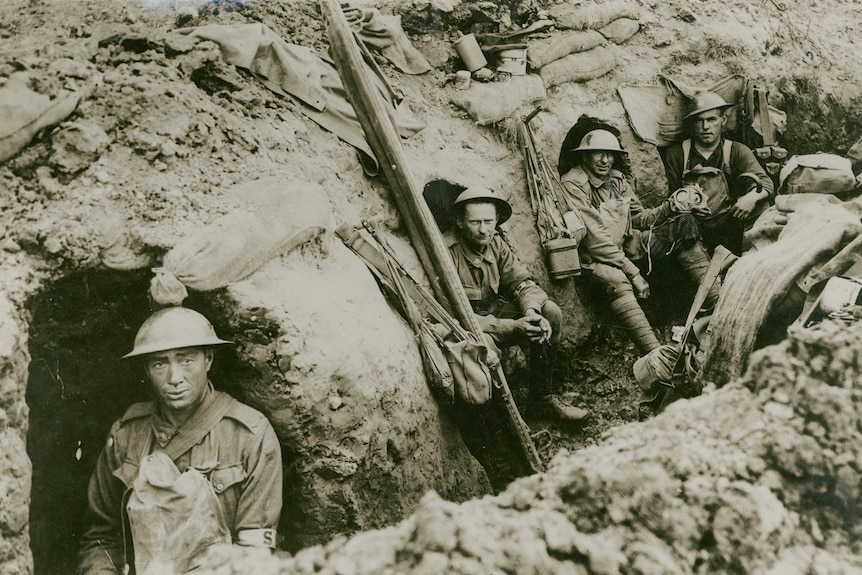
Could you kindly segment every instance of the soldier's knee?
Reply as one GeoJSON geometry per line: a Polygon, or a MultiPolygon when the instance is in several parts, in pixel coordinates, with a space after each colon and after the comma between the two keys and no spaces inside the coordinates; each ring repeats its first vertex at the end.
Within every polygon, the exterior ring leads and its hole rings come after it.
{"type": "Polygon", "coordinates": [[[614,299],[629,294],[633,294],[633,288],[628,278],[622,270],[609,266],[596,266],[596,268],[593,273],[594,278],[598,279],[602,285],[608,297],[614,299]]]}
{"type": "Polygon", "coordinates": [[[562,325],[562,312],[558,304],[551,300],[547,300],[542,306],[541,313],[549,322],[554,331],[558,331],[560,326],[562,325]]]}

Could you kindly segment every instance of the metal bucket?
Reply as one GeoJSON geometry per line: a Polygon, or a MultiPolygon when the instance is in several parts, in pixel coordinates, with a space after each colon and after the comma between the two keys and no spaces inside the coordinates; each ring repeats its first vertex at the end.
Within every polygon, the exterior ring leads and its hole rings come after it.
{"type": "Polygon", "coordinates": [[[473,33],[459,37],[454,43],[455,48],[462,60],[467,70],[473,72],[487,66],[487,61],[473,33]]]}
{"type": "Polygon", "coordinates": [[[578,251],[578,243],[575,239],[569,238],[555,238],[544,243],[544,248],[547,255],[549,274],[552,279],[563,279],[569,277],[580,275],[581,269],[578,251]]]}
{"type": "Polygon", "coordinates": [[[521,76],[526,75],[527,57],[527,49],[513,49],[503,50],[498,53],[498,65],[496,69],[497,72],[506,72],[514,76],[521,76]]]}
{"type": "Polygon", "coordinates": [[[855,305],[860,305],[860,292],[862,292],[862,284],[859,279],[840,276],[836,276],[829,279],[823,289],[820,296],[820,309],[825,313],[835,313],[845,311],[855,305]]]}

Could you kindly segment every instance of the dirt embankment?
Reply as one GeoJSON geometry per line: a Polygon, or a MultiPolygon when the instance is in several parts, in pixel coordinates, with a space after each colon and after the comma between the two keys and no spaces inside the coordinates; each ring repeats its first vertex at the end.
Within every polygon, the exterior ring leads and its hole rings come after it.
{"type": "MultiPolygon", "coordinates": [[[[38,572],[69,572],[80,527],[83,484],[109,424],[141,391],[137,373],[116,363],[150,306],[145,292],[151,269],[174,247],[223,216],[248,208],[249,192],[260,181],[302,182],[317,190],[333,227],[382,213],[404,257],[417,269],[384,181],[365,177],[352,149],[303,115],[299,103],[273,93],[247,72],[227,64],[214,43],[190,39],[177,28],[216,24],[264,23],[284,39],[325,53],[327,41],[315,2],[85,2],[11,0],[0,4],[0,90],[23,78],[27,93],[52,98],[71,93],[81,98],[76,110],[56,127],[43,131],[0,168],[0,271],[5,322],[0,326],[2,481],[0,512],[1,571],[28,573],[31,530],[38,572]],[[34,507],[30,509],[30,470],[24,447],[29,424],[33,478],[34,507]]],[[[766,400],[738,388],[727,396],[704,398],[695,411],[677,410],[646,428],[626,428],[609,447],[558,456],[549,476],[521,481],[499,499],[460,508],[420,495],[430,488],[456,501],[488,491],[487,481],[425,386],[408,333],[357,261],[327,232],[318,241],[279,257],[243,282],[216,292],[192,295],[188,303],[212,315],[220,334],[241,343],[222,363],[221,381],[276,420],[288,460],[295,464],[284,528],[291,549],[328,540],[331,536],[395,523],[419,507],[420,514],[388,532],[365,538],[394,538],[390,547],[378,546],[363,568],[423,568],[426,572],[512,570],[516,564],[573,570],[602,541],[588,567],[598,574],[626,565],[621,553],[639,558],[635,572],[666,572],[649,564],[741,572],[766,566],[799,539],[801,561],[815,566],[841,560],[811,551],[818,546],[847,551],[853,522],[839,526],[837,499],[851,497],[856,460],[834,462],[813,422],[758,447],[721,434],[749,425],[742,418],[714,426],[716,412],[734,418],[733,397],[759,417],[766,400]],[[536,562],[493,547],[479,549],[469,526],[461,537],[452,517],[476,512],[504,542],[512,521],[547,527],[517,535],[536,562]],[[783,440],[781,463],[765,469],[754,458],[748,484],[716,467],[741,448],[755,451],[783,440]],[[645,438],[682,451],[686,437],[659,432],[679,424],[702,444],[690,463],[709,485],[694,483],[645,438]],[[765,522],[767,535],[735,529],[737,507],[752,513],[740,523],[765,522]],[[570,490],[547,498],[556,515],[529,515],[545,492],[570,490]],[[657,517],[652,501],[667,514],[676,508],[689,531],[657,517]],[[630,479],[634,459],[656,484],[630,479]],[[681,503],[676,489],[686,485],[698,495],[681,503]],[[805,515],[797,500],[824,510],[805,515]],[[726,550],[737,544],[745,548],[738,561],[726,550]],[[752,540],[768,551],[762,556],[748,550],[752,540]],[[818,520],[796,526],[793,514],[818,520]],[[621,526],[640,522],[646,527],[627,532],[621,526]],[[761,494],[770,502],[766,509],[753,503],[761,494]]],[[[653,82],[660,71],[699,87],[736,72],[766,84],[792,119],[785,139],[792,152],[845,151],[860,132],[859,7],[852,2],[652,2],[630,2],[637,13],[638,33],[613,49],[615,67],[602,77],[537,91],[546,109],[533,123],[547,157],[554,159],[566,131],[582,112],[602,117],[625,129],[627,118],[615,91],[622,82],[653,82]]],[[[635,357],[624,337],[570,282],[550,283],[537,245],[514,127],[533,101],[516,99],[511,118],[482,127],[452,102],[460,93],[444,80],[460,66],[451,44],[458,32],[490,32],[525,23],[536,7],[530,3],[380,2],[382,12],[400,14],[413,43],[434,67],[430,73],[412,78],[383,67],[426,129],[403,144],[419,180],[491,186],[510,198],[517,215],[506,228],[519,254],[567,312],[563,390],[571,400],[594,409],[594,421],[581,432],[550,427],[542,451],[548,459],[562,444],[572,448],[597,443],[605,429],[637,418],[632,405],[637,393],[626,370],[635,357]]],[[[656,150],[622,130],[646,201],[665,188],[656,150]]],[[[338,544],[297,557],[295,569],[309,571],[331,553],[336,573],[359,569],[338,544]]],[[[647,311],[672,322],[686,311],[660,295],[647,311]]],[[[519,83],[490,85],[488,100],[503,102],[519,83]]],[[[359,538],[344,549],[365,546],[359,538]]]]}
{"type": "Polygon", "coordinates": [[[545,474],[518,480],[498,496],[456,505],[429,494],[412,517],[393,527],[306,550],[289,559],[248,556],[236,550],[216,551],[213,574],[276,573],[347,573],[355,575],[382,573],[449,573],[476,575],[483,573],[571,573],[605,575],[632,573],[643,575],[726,573],[812,574],[857,573],[862,568],[860,491],[862,398],[859,392],[862,324],[825,323],[815,328],[795,331],[786,343],[757,353],[745,378],[707,396],[674,404],[663,414],[647,423],[627,425],[608,434],[601,445],[573,453],[559,452],[545,474]]]}

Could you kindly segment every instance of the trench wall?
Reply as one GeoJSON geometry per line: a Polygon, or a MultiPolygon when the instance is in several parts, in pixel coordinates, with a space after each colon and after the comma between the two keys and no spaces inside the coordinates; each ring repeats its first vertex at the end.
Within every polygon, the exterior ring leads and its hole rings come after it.
{"type": "Polygon", "coordinates": [[[29,514],[31,471],[31,464],[26,452],[25,441],[28,424],[28,411],[25,399],[25,394],[29,356],[27,345],[26,319],[8,298],[5,292],[0,292],[0,572],[12,575],[32,573],[33,564],[29,547],[29,514]]]}

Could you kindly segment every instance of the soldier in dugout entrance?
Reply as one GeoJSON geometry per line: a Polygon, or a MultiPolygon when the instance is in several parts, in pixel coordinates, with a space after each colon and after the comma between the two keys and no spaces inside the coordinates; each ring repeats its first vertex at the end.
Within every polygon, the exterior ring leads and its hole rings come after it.
{"type": "Polygon", "coordinates": [[[280,444],[270,423],[261,413],[214,389],[209,377],[215,347],[231,343],[218,338],[210,322],[196,311],[174,306],[154,313],[143,323],[136,336],[133,350],[124,357],[140,360],[156,396],[152,402],[135,404],[113,425],[89,483],[87,529],[81,539],[78,575],[179,572],[192,571],[208,546],[221,543],[274,549],[282,501],[282,469],[280,444]]]}

